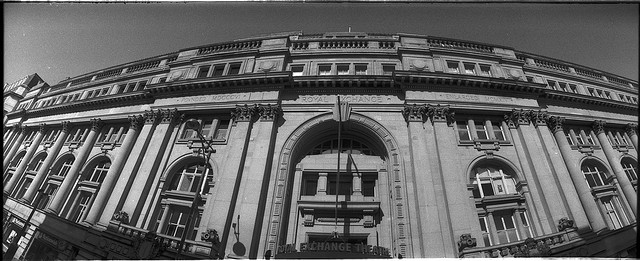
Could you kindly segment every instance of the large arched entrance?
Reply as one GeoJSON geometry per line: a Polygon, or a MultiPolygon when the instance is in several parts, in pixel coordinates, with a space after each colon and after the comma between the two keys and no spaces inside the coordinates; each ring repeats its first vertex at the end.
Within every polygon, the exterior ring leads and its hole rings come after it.
{"type": "Polygon", "coordinates": [[[338,123],[332,119],[332,114],[323,114],[309,120],[296,129],[286,141],[280,157],[267,244],[268,248],[277,257],[304,257],[308,256],[328,258],[354,254],[379,257],[402,255],[406,257],[410,251],[406,193],[404,173],[396,141],[384,127],[373,119],[357,113],[352,113],[349,121],[342,123],[342,146],[338,151],[338,123]],[[338,172],[338,154],[340,158],[340,169],[338,172]]]}

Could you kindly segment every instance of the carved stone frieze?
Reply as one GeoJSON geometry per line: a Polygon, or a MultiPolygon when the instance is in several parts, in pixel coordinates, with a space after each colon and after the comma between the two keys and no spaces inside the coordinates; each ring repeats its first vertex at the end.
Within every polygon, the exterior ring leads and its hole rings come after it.
{"type": "Polygon", "coordinates": [[[403,109],[402,113],[405,118],[406,121],[411,122],[424,122],[426,113],[428,108],[424,105],[418,105],[414,104],[412,105],[406,105],[403,109]]]}
{"type": "Polygon", "coordinates": [[[231,112],[231,116],[234,120],[236,122],[241,122],[252,121],[258,110],[258,105],[250,106],[246,104],[241,106],[236,106],[235,110],[231,112]]]}
{"type": "Polygon", "coordinates": [[[145,117],[142,115],[132,115],[128,117],[130,122],[130,129],[138,131],[141,130],[142,126],[143,126],[145,121],[145,117]]]}
{"type": "Polygon", "coordinates": [[[630,123],[626,125],[625,130],[629,136],[637,135],[638,124],[632,124],[630,123]]]}
{"type": "Polygon", "coordinates": [[[529,116],[530,112],[522,109],[514,109],[509,113],[507,113],[504,117],[506,123],[508,124],[509,128],[516,128],[520,125],[528,125],[530,122],[530,118],[529,116]]]}
{"type": "Polygon", "coordinates": [[[91,130],[94,131],[99,132],[103,125],[102,120],[98,118],[95,118],[90,120],[91,126],[91,130]]]}
{"type": "Polygon", "coordinates": [[[281,106],[268,104],[266,105],[259,105],[258,108],[259,113],[260,117],[260,120],[265,121],[273,121],[278,118],[279,114],[280,116],[283,110],[279,107],[281,106]]]}
{"type": "Polygon", "coordinates": [[[461,251],[466,248],[469,248],[477,246],[477,244],[476,239],[471,237],[471,234],[463,234],[460,236],[460,240],[457,242],[458,246],[458,251],[461,251]]]}
{"type": "Polygon", "coordinates": [[[550,129],[551,129],[552,133],[555,133],[559,131],[563,131],[563,123],[565,119],[564,117],[553,116],[549,116],[551,117],[548,117],[547,124],[550,129]]]}
{"type": "Polygon", "coordinates": [[[449,124],[453,123],[455,120],[455,112],[451,111],[449,106],[442,106],[438,104],[439,105],[432,106],[434,105],[427,105],[427,115],[431,120],[432,122],[439,121],[445,121],[449,124]]]}
{"type": "Polygon", "coordinates": [[[604,128],[606,124],[606,122],[601,120],[597,120],[593,122],[592,127],[593,130],[596,135],[600,134],[600,133],[604,132],[604,128]]]}

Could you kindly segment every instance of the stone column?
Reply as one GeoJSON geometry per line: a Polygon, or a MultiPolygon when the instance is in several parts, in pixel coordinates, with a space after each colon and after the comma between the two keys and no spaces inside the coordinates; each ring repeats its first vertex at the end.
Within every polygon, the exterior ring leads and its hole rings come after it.
{"type": "Polygon", "coordinates": [[[22,125],[19,130],[20,132],[18,136],[14,141],[7,153],[4,155],[3,166],[3,173],[6,172],[17,151],[21,145],[26,135],[27,130],[22,125]]]}
{"type": "MultiPolygon", "coordinates": [[[[154,211],[147,211],[150,207],[155,207],[151,201],[152,195],[161,173],[160,166],[163,161],[167,145],[171,143],[171,139],[174,127],[179,118],[178,110],[174,109],[168,110],[149,111],[145,112],[145,123],[138,136],[137,146],[132,149],[131,155],[125,164],[123,171],[132,177],[133,181],[128,189],[122,188],[127,191],[122,207],[122,211],[128,213],[130,218],[130,224],[139,227],[144,227],[144,223],[147,218],[146,214],[154,211]]],[[[101,220],[100,223],[108,223],[108,220],[101,220]]],[[[120,186],[120,183],[115,186],[120,186]]]]}
{"type": "Polygon", "coordinates": [[[626,127],[626,131],[628,135],[631,139],[631,141],[637,152],[638,152],[638,141],[637,128],[637,124],[627,124],[626,127]]]}
{"type": "Polygon", "coordinates": [[[591,190],[588,185],[578,163],[571,161],[570,153],[574,153],[571,148],[566,139],[562,126],[564,119],[563,117],[552,116],[548,118],[548,125],[554,134],[555,138],[572,180],[573,184],[578,192],[578,196],[586,213],[593,231],[597,232],[608,227],[607,226],[591,193],[591,190]]]}
{"type": "Polygon", "coordinates": [[[19,180],[22,176],[31,160],[32,157],[39,146],[41,141],[44,136],[45,128],[45,124],[40,124],[39,130],[26,152],[26,153],[21,162],[17,167],[15,171],[9,181],[5,186],[4,191],[8,193],[11,193],[19,180]]]}
{"type": "Polygon", "coordinates": [[[102,127],[102,123],[100,119],[91,119],[91,129],[71,167],[54,197],[49,206],[45,211],[58,215],[65,201],[73,188],[73,184],[77,178],[81,169],[89,155],[93,146],[102,127]]]}
{"type": "Polygon", "coordinates": [[[71,125],[69,121],[63,121],[62,124],[62,130],[56,140],[54,144],[49,150],[47,156],[44,161],[42,165],[35,176],[33,181],[25,194],[22,199],[26,202],[30,203],[34,200],[37,190],[45,179],[48,173],[53,162],[57,157],[59,152],[63,145],[68,135],[71,128],[71,125]]]}
{"type": "Polygon", "coordinates": [[[19,133],[21,133],[21,129],[19,124],[16,124],[11,128],[10,133],[4,140],[3,149],[3,154],[7,152],[11,147],[12,142],[14,141],[17,136],[19,136],[19,133]]]}
{"type": "Polygon", "coordinates": [[[620,159],[608,140],[604,130],[604,126],[606,125],[606,122],[597,120],[593,123],[592,127],[597,136],[598,139],[607,159],[619,183],[623,193],[633,211],[633,215],[637,217],[637,193],[628,179],[621,165],[620,159]]]}
{"type": "MultiPolygon", "coordinates": [[[[83,222],[89,225],[93,225],[102,213],[108,198],[112,192],[115,184],[118,180],[123,167],[135,143],[139,131],[142,127],[143,122],[143,118],[140,114],[136,116],[129,116],[130,123],[130,127],[122,144],[116,155],[117,155],[110,167],[103,182],[101,183],[100,188],[83,222]]],[[[112,203],[117,204],[117,201],[112,203]]]]}

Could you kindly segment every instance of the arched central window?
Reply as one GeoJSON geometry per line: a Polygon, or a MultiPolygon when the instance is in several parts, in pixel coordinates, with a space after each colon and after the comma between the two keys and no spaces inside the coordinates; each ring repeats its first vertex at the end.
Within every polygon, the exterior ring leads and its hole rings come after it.
{"type": "MultiPolygon", "coordinates": [[[[374,155],[374,152],[365,144],[359,141],[351,139],[342,139],[342,142],[340,152],[343,153],[355,154],[368,155],[374,155]]],[[[338,152],[338,139],[333,139],[321,143],[312,149],[307,155],[333,154],[338,152]]]]}
{"type": "MultiPolygon", "coordinates": [[[[200,191],[198,186],[204,185],[204,189],[199,193],[207,195],[213,186],[213,172],[210,166],[206,167],[200,163],[187,163],[174,172],[170,174],[165,185],[166,189],[162,192],[162,196],[155,226],[156,232],[162,234],[172,237],[181,238],[187,229],[186,225],[191,211],[191,205],[196,191],[200,191]],[[204,184],[200,183],[204,180],[204,184]]],[[[188,237],[189,240],[197,240],[198,231],[206,197],[204,197],[193,216],[193,228],[188,237]]]]}
{"type": "Polygon", "coordinates": [[[483,238],[484,246],[504,244],[523,240],[527,238],[535,235],[529,220],[525,198],[519,193],[515,173],[509,168],[489,162],[485,162],[476,166],[471,172],[470,182],[472,185],[472,195],[475,200],[476,210],[479,220],[480,227],[483,238]]]}
{"type": "Polygon", "coordinates": [[[606,174],[605,173],[602,168],[598,168],[597,166],[593,165],[583,165],[582,167],[582,171],[589,186],[590,187],[592,188],[600,186],[609,185],[610,181],[606,174]]]}

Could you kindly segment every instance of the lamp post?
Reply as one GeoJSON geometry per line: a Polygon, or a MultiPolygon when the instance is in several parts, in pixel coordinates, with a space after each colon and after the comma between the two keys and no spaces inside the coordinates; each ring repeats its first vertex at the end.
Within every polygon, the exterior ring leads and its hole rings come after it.
{"type": "Polygon", "coordinates": [[[185,230],[182,235],[179,243],[177,252],[176,259],[180,258],[180,256],[184,247],[184,243],[188,234],[192,232],[193,221],[194,216],[197,211],[198,206],[201,199],[201,193],[204,188],[205,182],[207,178],[209,170],[208,164],[210,161],[211,153],[215,152],[208,140],[204,138],[201,132],[201,124],[195,119],[190,119],[185,122],[185,129],[190,129],[197,133],[200,142],[204,145],[206,144],[207,147],[201,147],[198,151],[202,150],[205,171],[203,177],[199,181],[197,185],[195,193],[190,210],[186,225],[185,226],[185,230]]]}

